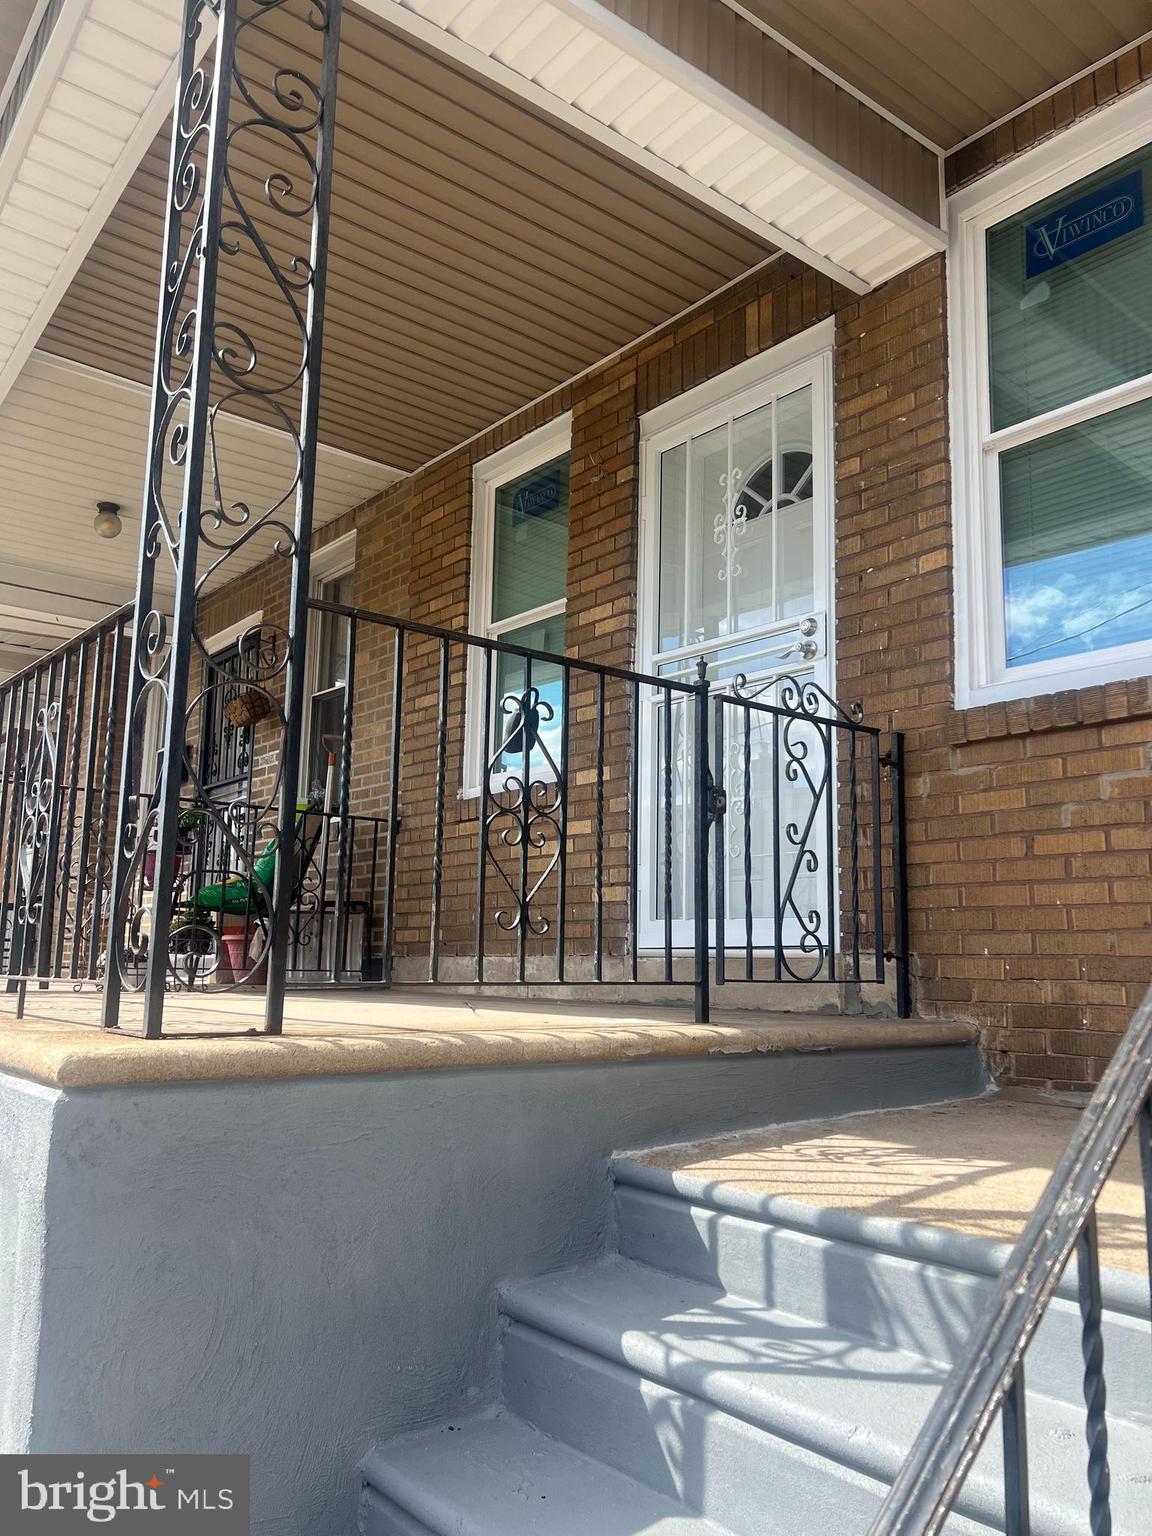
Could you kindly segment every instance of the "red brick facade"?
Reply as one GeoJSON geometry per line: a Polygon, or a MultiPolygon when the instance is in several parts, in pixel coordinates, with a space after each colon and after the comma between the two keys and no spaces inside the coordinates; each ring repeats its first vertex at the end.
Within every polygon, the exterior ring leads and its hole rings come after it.
{"type": "Polygon", "coordinates": [[[945,183],[949,193],[1091,114],[1152,79],[1152,42],[1147,41],[1132,47],[1068,85],[1064,85],[950,155],[945,162],[945,183]]]}
{"type": "MultiPolygon", "coordinates": [[[[325,529],[324,540],[356,527],[355,603],[461,629],[468,621],[473,464],[563,411],[574,413],[567,634],[573,655],[628,665],[635,641],[640,413],[829,316],[835,314],[837,692],[844,701],[860,700],[869,723],[906,732],[912,945],[919,1011],[977,1019],[1005,1071],[1019,1081],[1079,1088],[1097,1077],[1152,970],[1152,694],[1147,680],[959,712],[952,705],[952,570],[944,259],[933,259],[861,299],[837,289],[784,257],[688,317],[325,529]]],[[[213,598],[203,626],[207,633],[262,605],[269,616],[284,609],[283,576],[264,571],[213,598]]],[[[384,784],[384,729],[358,758],[358,798],[370,806],[384,784]]],[[[474,859],[475,811],[465,803],[451,809],[446,858],[474,859]]],[[[356,707],[386,724],[385,680],[361,658],[356,707]]],[[[618,732],[609,753],[610,772],[623,772],[629,744],[618,732]]],[[[426,923],[426,901],[413,893],[406,919],[426,923]]],[[[428,654],[421,687],[435,691],[435,659],[428,654]]],[[[463,688],[450,694],[458,728],[463,688]]],[[[450,897],[466,904],[467,880],[450,897]]],[[[467,944],[464,907],[457,939],[467,944]]]]}
{"type": "Polygon", "coordinates": [[[1014,1079],[1076,1088],[1097,1077],[1152,972],[1152,772],[1152,693],[1147,679],[959,712],[952,707],[952,587],[943,261],[933,261],[839,311],[837,347],[837,519],[838,687],[843,698],[861,698],[867,719],[903,729],[907,747],[911,934],[921,1011],[974,1018],[989,1027],[988,1041],[1014,1079]]]}

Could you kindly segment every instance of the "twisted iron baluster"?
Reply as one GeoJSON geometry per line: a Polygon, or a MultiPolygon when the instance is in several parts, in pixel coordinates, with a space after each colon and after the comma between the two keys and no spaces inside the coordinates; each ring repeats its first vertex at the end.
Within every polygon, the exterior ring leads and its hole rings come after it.
{"type": "Polygon", "coordinates": [[[477,886],[475,939],[476,949],[475,978],[478,984],[484,982],[486,927],[486,903],[488,848],[487,843],[488,816],[487,812],[490,793],[490,766],[493,713],[495,703],[493,695],[493,651],[487,647],[483,652],[482,725],[481,768],[483,783],[477,838],[477,886]]]}
{"type": "Polygon", "coordinates": [[[449,650],[447,641],[442,638],[439,645],[439,665],[435,797],[432,863],[432,891],[430,925],[429,980],[436,983],[439,974],[441,914],[442,904],[443,861],[446,763],[449,693],[449,650]]]}
{"type": "Polygon", "coordinates": [[[1022,1359],[1016,1367],[1002,1407],[1002,1428],[1004,1459],[1005,1506],[1005,1536],[1031,1536],[1024,1365],[1022,1359]]]}
{"type": "Polygon", "coordinates": [[[673,979],[672,897],[673,893],[673,784],[672,761],[672,690],[665,686],[663,703],[664,715],[663,804],[664,854],[663,881],[664,905],[664,980],[670,983],[673,979]]]}
{"type": "Polygon", "coordinates": [[[748,981],[754,980],[754,942],[752,836],[752,796],[751,711],[746,708],[744,712],[743,753],[743,866],[744,888],[745,964],[745,974],[748,981]]]}
{"type": "Polygon", "coordinates": [[[853,969],[852,979],[858,983],[861,979],[861,956],[862,924],[860,878],[857,742],[854,734],[849,732],[846,736],[846,748],[849,771],[849,825],[850,859],[851,922],[853,969]]]}
{"type": "Polygon", "coordinates": [[[1084,1363],[1084,1398],[1087,1411],[1088,1477],[1090,1496],[1090,1529],[1093,1536],[1111,1536],[1110,1485],[1107,1426],[1105,1413],[1106,1399],[1101,1321],[1102,1306],[1100,1288],[1098,1235],[1096,1213],[1094,1206],[1088,1216],[1077,1244],[1079,1299],[1082,1322],[1082,1352],[1084,1363]]]}
{"type": "MultiPolygon", "coordinates": [[[[598,674],[597,682],[595,745],[596,782],[594,872],[595,905],[594,914],[594,972],[596,982],[603,980],[604,888],[604,821],[605,807],[604,784],[605,710],[605,679],[603,674],[598,674]]],[[[565,714],[565,732],[569,717],[565,714]]]]}
{"type": "MultiPolygon", "coordinates": [[[[556,892],[556,947],[555,972],[558,983],[565,980],[567,922],[568,858],[568,787],[570,767],[570,725],[572,718],[571,687],[571,668],[565,664],[562,671],[560,715],[561,730],[560,753],[560,770],[557,788],[555,829],[557,836],[557,849],[555,865],[557,871],[556,892]]],[[[602,754],[598,759],[601,780],[603,775],[602,754]]],[[[601,690],[603,686],[603,674],[600,675],[601,690]]]]}
{"type": "Polygon", "coordinates": [[[521,762],[519,853],[518,930],[518,979],[522,983],[526,980],[527,942],[530,924],[529,907],[529,860],[531,817],[532,773],[531,756],[535,732],[530,726],[529,710],[535,702],[533,691],[533,664],[530,656],[524,660],[525,692],[522,713],[520,746],[521,762]]]}
{"type": "Polygon", "coordinates": [[[1149,1283],[1152,1290],[1152,1096],[1144,1099],[1138,1116],[1137,1135],[1142,1171],[1145,1217],[1145,1234],[1149,1264],[1149,1283]]]}

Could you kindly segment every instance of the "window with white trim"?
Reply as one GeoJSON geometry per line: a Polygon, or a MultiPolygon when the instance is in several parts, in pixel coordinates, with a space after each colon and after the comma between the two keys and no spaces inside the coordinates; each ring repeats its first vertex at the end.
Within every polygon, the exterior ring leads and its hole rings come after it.
{"type": "Polygon", "coordinates": [[[1114,135],[1093,146],[1080,136],[1058,162],[1025,156],[986,195],[954,213],[953,340],[957,547],[957,703],[962,706],[1077,687],[1152,672],[1152,221],[1152,146],[1142,145],[1123,155],[1114,135]]]}
{"type": "MultiPolygon", "coordinates": [[[[342,733],[348,673],[348,621],[341,616],[314,611],[310,617],[306,679],[303,792],[322,791],[326,783],[329,751],[337,748],[342,733]]],[[[355,533],[351,533],[312,554],[310,574],[310,597],[346,607],[352,604],[355,555],[355,533]]]]}
{"type": "MultiPolygon", "coordinates": [[[[533,650],[564,654],[565,640],[570,464],[570,420],[566,417],[476,466],[471,632],[533,650]]],[[[562,731],[562,683],[560,667],[498,652],[492,658],[487,732],[482,709],[485,668],[480,655],[470,657],[470,707],[467,783],[472,790],[483,781],[483,755],[495,769],[521,767],[522,743],[514,730],[516,712],[504,702],[520,697],[529,686],[539,694],[539,746],[529,767],[536,777],[547,774],[546,753],[558,761],[562,731]]]]}

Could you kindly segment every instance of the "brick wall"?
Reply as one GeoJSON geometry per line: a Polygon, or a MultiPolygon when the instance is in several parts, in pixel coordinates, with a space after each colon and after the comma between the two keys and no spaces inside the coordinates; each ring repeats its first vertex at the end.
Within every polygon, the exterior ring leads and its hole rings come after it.
{"type": "MultiPolygon", "coordinates": [[[[466,629],[469,613],[474,464],[569,409],[573,417],[566,631],[569,654],[609,665],[632,664],[636,621],[639,414],[831,314],[838,296],[831,283],[790,258],[780,258],[683,320],[340,519],[317,536],[317,547],[353,528],[357,529],[354,605],[454,629],[466,629]]],[[[427,955],[436,846],[435,766],[438,748],[439,651],[434,641],[409,641],[405,680],[402,765],[403,847],[395,892],[397,953],[427,955]]],[[[446,737],[446,786],[440,859],[440,952],[444,956],[475,954],[474,890],[480,801],[461,796],[466,689],[463,655],[450,655],[446,737]]],[[[609,951],[620,952],[627,922],[628,794],[632,756],[630,699],[614,684],[605,688],[602,855],[604,871],[604,931],[609,951]]],[[[570,940],[588,940],[593,932],[592,868],[596,850],[595,685],[577,674],[573,681],[569,827],[574,830],[565,907],[570,940]]],[[[366,815],[383,815],[388,800],[393,634],[365,625],[357,639],[355,809],[366,815]]],[[[201,633],[212,634],[262,607],[267,622],[282,622],[287,603],[287,567],[270,562],[211,597],[201,616],[201,633]]],[[[268,786],[275,731],[270,721],[258,730],[256,788],[268,786]]],[[[489,924],[484,943],[489,953],[507,952],[515,943],[489,924]]],[[[550,935],[529,946],[538,952],[554,942],[550,935]]]]}
{"type": "MultiPolygon", "coordinates": [[[[568,632],[572,654],[606,662],[630,662],[635,628],[639,414],[827,316],[836,314],[837,568],[838,691],[843,701],[860,700],[870,723],[907,732],[912,941],[920,1011],[980,1020],[1005,1070],[1021,1081],[1080,1087],[1097,1076],[1152,968],[1152,833],[1147,815],[1152,701],[1146,681],[958,713],[952,706],[952,577],[944,262],[935,258],[864,298],[855,298],[784,257],[683,321],[346,517],[323,537],[358,528],[355,603],[453,627],[468,623],[473,464],[564,410],[573,410],[568,632]]],[[[447,951],[473,945],[470,900],[476,853],[476,802],[449,801],[443,852],[447,951]]],[[[384,657],[358,672],[357,807],[382,805],[388,724],[384,657]]],[[[398,899],[402,940],[426,945],[429,897],[413,871],[431,860],[429,807],[414,803],[405,827],[405,869],[398,899]]],[[[438,658],[426,649],[410,666],[410,753],[427,760],[435,748],[438,658]]],[[[270,615],[284,599],[267,574],[258,574],[215,596],[203,626],[207,633],[259,605],[270,615]]],[[[608,733],[607,776],[621,786],[631,748],[626,723],[618,719],[608,733]]],[[[464,697],[462,675],[455,673],[449,695],[450,741],[460,743],[464,697]]],[[[574,934],[590,931],[585,856],[572,911],[574,934]]],[[[622,922],[621,893],[609,881],[609,928],[622,922]]],[[[626,839],[610,818],[607,841],[619,852],[626,839]]],[[[459,757],[449,761],[449,783],[460,782],[459,757]]]]}
{"type": "Polygon", "coordinates": [[[1069,85],[1064,85],[949,156],[945,163],[946,189],[950,192],[1052,136],[1146,82],[1152,79],[1152,42],[1145,42],[1133,47],[1069,85]]]}
{"type": "Polygon", "coordinates": [[[911,935],[922,1012],[971,1017],[988,1026],[988,1041],[1015,1080],[1078,1088],[1097,1078],[1152,974],[1152,693],[1147,679],[958,712],[952,707],[951,522],[947,429],[944,261],[937,259],[839,310],[837,344],[838,530],[837,585],[840,694],[862,699],[867,719],[907,733],[911,935]]]}

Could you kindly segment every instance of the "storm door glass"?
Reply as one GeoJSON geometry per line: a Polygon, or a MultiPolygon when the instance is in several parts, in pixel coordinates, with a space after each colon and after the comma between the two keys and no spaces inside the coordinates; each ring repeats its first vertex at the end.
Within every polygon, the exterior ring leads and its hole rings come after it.
{"type": "MultiPolygon", "coordinates": [[[[656,591],[651,668],[659,676],[693,682],[702,658],[715,690],[736,688],[769,699],[779,678],[828,682],[822,462],[816,446],[815,384],[807,382],[762,397],[747,408],[658,441],[648,465],[655,478],[650,578],[656,591]]],[[[687,943],[693,910],[692,803],[695,779],[692,757],[691,700],[652,689],[646,721],[644,771],[653,789],[645,902],[649,943],[663,943],[671,920],[676,945],[687,943]]],[[[772,717],[731,709],[725,711],[725,782],[729,811],[725,826],[727,909],[742,918],[750,910],[762,942],[774,908],[773,751],[772,717]]],[[[782,826],[806,823],[806,786],[783,778],[777,811],[782,826]]],[[[806,860],[794,886],[798,902],[809,901],[811,874],[806,860]]]]}

